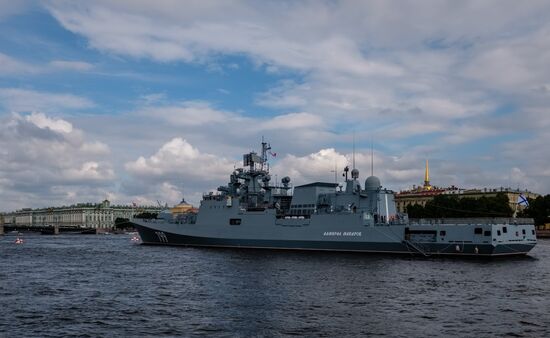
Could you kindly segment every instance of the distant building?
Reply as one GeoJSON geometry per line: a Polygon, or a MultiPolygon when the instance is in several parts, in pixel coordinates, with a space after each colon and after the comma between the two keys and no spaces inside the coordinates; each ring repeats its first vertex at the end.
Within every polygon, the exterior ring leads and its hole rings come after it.
{"type": "Polygon", "coordinates": [[[396,204],[399,212],[406,212],[406,208],[410,205],[418,205],[425,206],[428,201],[432,200],[435,196],[443,194],[446,195],[455,195],[459,198],[469,198],[494,197],[499,193],[503,193],[507,195],[512,210],[521,210],[526,207],[522,205],[518,206],[517,202],[520,195],[526,198],[535,198],[540,195],[526,190],[507,188],[502,187],[498,189],[463,189],[453,186],[445,188],[438,187],[430,185],[429,174],[429,164],[426,159],[426,164],[424,182],[423,186],[413,186],[413,189],[399,192],[395,197],[396,204]]]}
{"type": "Polygon", "coordinates": [[[112,207],[107,199],[100,203],[81,203],[69,206],[45,208],[36,209],[26,208],[17,211],[3,214],[4,225],[35,226],[53,225],[89,228],[110,228],[114,227],[114,223],[117,218],[131,219],[135,215],[144,212],[156,213],[160,212],[163,208],[151,206],[136,207],[116,205],[112,207]]]}

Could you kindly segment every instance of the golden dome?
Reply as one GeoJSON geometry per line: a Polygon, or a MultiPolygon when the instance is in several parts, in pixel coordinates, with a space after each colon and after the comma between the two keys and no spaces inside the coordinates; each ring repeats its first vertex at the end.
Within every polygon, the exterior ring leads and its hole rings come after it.
{"type": "Polygon", "coordinates": [[[183,198],[182,201],[178,204],[174,206],[174,207],[170,209],[171,213],[175,215],[178,214],[182,214],[187,213],[194,210],[195,209],[192,205],[187,203],[183,198]]]}

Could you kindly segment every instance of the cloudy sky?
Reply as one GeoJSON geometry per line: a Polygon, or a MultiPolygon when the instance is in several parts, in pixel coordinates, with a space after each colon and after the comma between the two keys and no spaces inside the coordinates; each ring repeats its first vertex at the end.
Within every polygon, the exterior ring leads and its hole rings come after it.
{"type": "Polygon", "coordinates": [[[425,158],[430,160],[432,184],[441,186],[522,188],[545,194],[550,193],[550,2],[546,1],[253,1],[102,0],[90,1],[0,1],[0,211],[97,201],[107,198],[116,203],[177,203],[183,194],[196,205],[202,193],[225,183],[234,166],[242,162],[242,153],[258,148],[263,135],[278,155],[270,160],[273,177],[289,175],[296,185],[314,180],[333,181],[335,164],[339,171],[350,162],[355,133],[356,161],[363,180],[370,174],[370,145],[373,141],[375,174],[391,189],[400,190],[422,183],[425,158]]]}

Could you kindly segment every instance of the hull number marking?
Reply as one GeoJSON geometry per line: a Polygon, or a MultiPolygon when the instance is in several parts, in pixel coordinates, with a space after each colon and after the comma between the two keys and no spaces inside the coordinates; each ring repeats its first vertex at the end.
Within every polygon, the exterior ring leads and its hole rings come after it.
{"type": "Polygon", "coordinates": [[[165,233],[161,231],[158,231],[154,233],[157,235],[157,236],[160,242],[164,243],[168,243],[168,241],[167,237],[165,233]]]}

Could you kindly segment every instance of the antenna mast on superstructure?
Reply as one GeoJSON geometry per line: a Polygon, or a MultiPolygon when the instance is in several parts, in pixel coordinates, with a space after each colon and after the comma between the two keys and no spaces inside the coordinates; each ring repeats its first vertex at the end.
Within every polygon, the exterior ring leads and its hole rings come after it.
{"type": "Polygon", "coordinates": [[[372,139],[371,138],[370,145],[370,175],[373,176],[374,176],[374,147],[372,139]]]}
{"type": "Polygon", "coordinates": [[[355,130],[353,133],[353,153],[352,157],[353,165],[353,169],[355,169],[356,168],[355,163],[355,130]]]}
{"type": "MultiPolygon", "coordinates": [[[[262,155],[261,166],[261,170],[264,170],[264,165],[267,161],[267,152],[271,149],[270,145],[266,142],[265,143],[264,138],[262,135],[262,155]]],[[[269,167],[267,169],[269,172],[269,167]]]]}
{"type": "Polygon", "coordinates": [[[335,156],[334,165],[334,170],[331,170],[331,172],[334,172],[334,183],[337,183],[337,163],[336,158],[335,156]]]}

